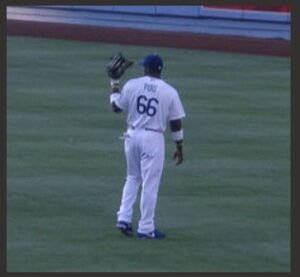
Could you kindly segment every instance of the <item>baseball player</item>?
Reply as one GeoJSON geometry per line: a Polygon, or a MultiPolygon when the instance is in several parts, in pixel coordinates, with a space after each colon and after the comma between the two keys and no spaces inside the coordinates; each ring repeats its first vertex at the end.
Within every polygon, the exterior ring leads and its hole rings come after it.
{"type": "MultiPolygon", "coordinates": [[[[155,228],[155,222],[154,222],[157,199],[163,168],[165,156],[165,148],[164,133],[169,123],[173,141],[175,142],[176,148],[173,158],[179,165],[183,160],[183,131],[181,119],[186,116],[178,92],[170,85],[160,78],[163,68],[163,59],[157,54],[149,54],[140,63],[144,68],[144,76],[127,81],[120,92],[119,79],[111,78],[112,92],[110,96],[110,102],[114,112],[118,113],[122,111],[127,111],[127,122],[128,128],[124,136],[124,143],[127,166],[127,175],[125,184],[123,190],[120,208],[117,214],[117,222],[116,227],[124,234],[128,236],[133,236],[132,221],[133,207],[137,197],[140,186],[141,186],[140,204],[140,217],[138,225],[137,236],[140,238],[163,239],[166,235],[155,228]]],[[[132,64],[126,64],[127,60],[124,58],[114,64],[122,65],[123,60],[124,70],[132,64]]]]}

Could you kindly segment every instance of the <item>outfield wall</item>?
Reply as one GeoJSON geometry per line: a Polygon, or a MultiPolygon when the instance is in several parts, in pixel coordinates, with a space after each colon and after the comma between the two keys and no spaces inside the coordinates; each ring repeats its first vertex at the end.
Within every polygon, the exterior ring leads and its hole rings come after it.
{"type": "Polygon", "coordinates": [[[290,12],[274,10],[269,10],[249,9],[249,6],[247,9],[232,7],[234,8],[225,8],[225,6],[220,7],[210,6],[169,6],[159,5],[137,6],[118,6],[114,5],[108,6],[70,6],[47,6],[51,8],[88,11],[99,12],[107,12],[123,14],[129,13],[133,14],[161,16],[173,16],[193,18],[213,18],[228,19],[249,20],[281,23],[290,23],[290,12]]]}
{"type": "MultiPolygon", "coordinates": [[[[7,6],[7,35],[41,37],[99,42],[104,43],[115,43],[131,45],[151,46],[175,48],[198,49],[212,51],[219,51],[266,55],[279,56],[285,57],[290,56],[290,24],[286,22],[265,22],[250,20],[244,20],[205,18],[197,17],[193,18],[178,15],[141,15],[128,10],[115,12],[94,10],[91,6],[70,7],[60,6],[7,6]]],[[[174,6],[167,6],[175,12],[174,6]]],[[[109,9],[108,5],[100,8],[109,9]]],[[[126,5],[120,8],[125,9],[126,5]]],[[[151,7],[146,5],[146,9],[151,7]]],[[[184,6],[189,10],[189,6],[184,6]]]]}
{"type": "Polygon", "coordinates": [[[201,34],[225,35],[275,39],[281,39],[290,40],[290,13],[286,12],[253,11],[243,10],[224,9],[198,6],[57,6],[54,5],[50,6],[16,6],[7,8],[7,19],[21,20],[75,24],[106,27],[121,28],[128,28],[144,30],[182,32],[187,32],[201,34]]]}

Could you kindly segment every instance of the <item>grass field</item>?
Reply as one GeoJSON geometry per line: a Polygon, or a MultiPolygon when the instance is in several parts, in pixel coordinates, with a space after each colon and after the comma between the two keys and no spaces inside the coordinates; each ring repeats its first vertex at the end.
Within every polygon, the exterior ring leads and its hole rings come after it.
{"type": "MultiPolygon", "coordinates": [[[[7,271],[12,272],[129,272],[287,272],[290,268],[290,59],[283,58],[145,47],[138,47],[17,37],[8,37],[7,48],[7,243],[7,271]],[[149,52],[158,51],[164,58],[166,64],[164,77],[179,90],[187,115],[185,121],[185,163],[177,168],[171,159],[173,148],[169,132],[166,133],[166,163],[157,206],[157,227],[168,234],[168,239],[161,241],[142,241],[136,238],[124,238],[114,227],[125,175],[125,162],[122,143],[118,138],[125,129],[125,115],[112,114],[109,102],[109,83],[104,69],[110,55],[120,50],[131,59],[138,60],[149,52]]],[[[139,75],[142,68],[134,67],[126,73],[125,79],[139,75]]],[[[136,227],[139,214],[137,204],[134,223],[136,227]]]]}

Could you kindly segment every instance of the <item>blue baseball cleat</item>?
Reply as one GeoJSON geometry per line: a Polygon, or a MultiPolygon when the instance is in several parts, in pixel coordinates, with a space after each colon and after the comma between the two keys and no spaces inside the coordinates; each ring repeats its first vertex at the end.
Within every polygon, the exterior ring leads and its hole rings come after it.
{"type": "Polygon", "coordinates": [[[131,223],[128,223],[124,221],[118,221],[116,225],[116,226],[121,232],[122,233],[127,236],[133,236],[133,231],[131,223]]]}
{"type": "Polygon", "coordinates": [[[164,239],[166,236],[166,234],[161,232],[157,230],[155,230],[149,233],[139,233],[138,231],[137,235],[139,238],[148,239],[164,239]]]}

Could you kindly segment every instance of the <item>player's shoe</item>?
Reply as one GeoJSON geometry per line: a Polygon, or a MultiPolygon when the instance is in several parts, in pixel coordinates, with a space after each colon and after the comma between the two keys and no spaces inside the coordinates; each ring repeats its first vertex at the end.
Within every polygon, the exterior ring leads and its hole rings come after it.
{"type": "Polygon", "coordinates": [[[140,238],[147,239],[164,239],[166,236],[166,234],[161,232],[157,230],[155,230],[149,233],[141,233],[137,232],[137,236],[140,238]]]}
{"type": "Polygon", "coordinates": [[[124,221],[118,221],[116,225],[116,226],[124,235],[129,236],[133,236],[133,231],[131,223],[128,223],[124,221]]]}

